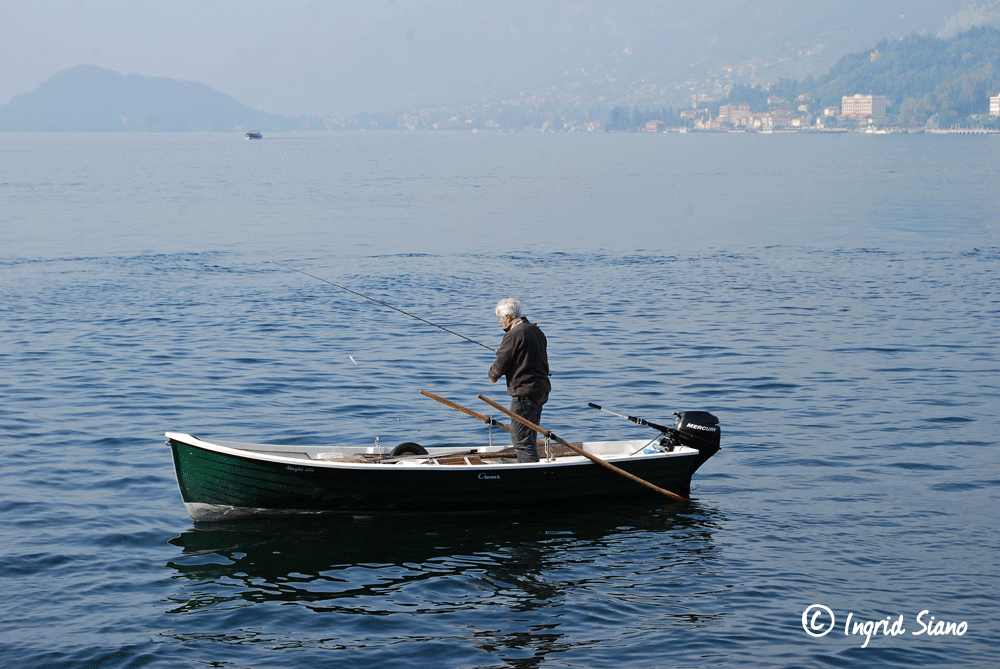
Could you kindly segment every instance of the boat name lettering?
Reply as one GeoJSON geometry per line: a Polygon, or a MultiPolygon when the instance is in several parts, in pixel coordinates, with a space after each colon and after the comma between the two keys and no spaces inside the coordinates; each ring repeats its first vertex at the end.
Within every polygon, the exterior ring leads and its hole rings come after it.
{"type": "Polygon", "coordinates": [[[300,472],[310,473],[314,471],[314,468],[310,467],[303,467],[288,465],[286,468],[286,470],[297,473],[300,472]]]}
{"type": "Polygon", "coordinates": [[[492,474],[480,473],[477,478],[481,480],[490,479],[500,479],[500,474],[492,474]]]}

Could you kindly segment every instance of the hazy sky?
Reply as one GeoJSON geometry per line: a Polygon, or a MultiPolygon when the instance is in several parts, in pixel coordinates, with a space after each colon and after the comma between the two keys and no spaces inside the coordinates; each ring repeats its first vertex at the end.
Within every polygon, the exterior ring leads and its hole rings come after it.
{"type": "Polygon", "coordinates": [[[323,114],[476,101],[531,87],[565,83],[564,78],[596,76],[641,77],[686,76],[685,68],[712,67],[749,58],[777,61],[788,56],[800,58],[799,68],[825,68],[848,50],[864,49],[882,38],[917,32],[941,32],[997,20],[1000,0],[810,0],[755,0],[594,2],[532,1],[383,0],[328,2],[85,2],[21,2],[0,1],[0,104],[32,90],[58,72],[80,64],[95,64],[115,71],[203,82],[254,108],[281,114],[323,114]]]}

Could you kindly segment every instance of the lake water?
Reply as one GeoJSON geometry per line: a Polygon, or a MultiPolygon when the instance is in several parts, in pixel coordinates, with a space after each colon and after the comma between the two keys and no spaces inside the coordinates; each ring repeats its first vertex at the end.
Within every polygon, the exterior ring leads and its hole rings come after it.
{"type": "Polygon", "coordinates": [[[231,135],[0,135],[0,567],[5,605],[0,612],[0,657],[11,667],[816,667],[995,667],[1000,569],[1000,438],[1000,136],[739,135],[341,134],[278,134],[253,143],[231,135]],[[554,388],[541,423],[566,438],[639,438],[649,431],[587,407],[588,401],[662,423],[676,410],[706,409],[722,419],[723,449],[694,476],[691,503],[678,505],[651,498],[611,501],[580,509],[448,518],[366,518],[194,524],[180,500],[163,431],[268,442],[457,444],[485,437],[485,426],[417,394],[424,388],[483,412],[477,392],[503,400],[504,389],[486,380],[491,352],[271,262],[288,263],[494,346],[502,337],[491,310],[499,296],[517,295],[548,336],[554,388]],[[902,620],[903,634],[844,634],[850,622],[902,620]],[[922,621],[963,623],[961,636],[918,634],[922,621]],[[837,623],[831,634],[813,637],[803,624],[827,625],[831,612],[837,623]]]}

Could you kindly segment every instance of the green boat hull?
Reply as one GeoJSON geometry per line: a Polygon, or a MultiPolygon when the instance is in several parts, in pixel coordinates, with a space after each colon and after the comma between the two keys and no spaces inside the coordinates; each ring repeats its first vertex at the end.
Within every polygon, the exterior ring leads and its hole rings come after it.
{"type": "MultiPolygon", "coordinates": [[[[186,505],[194,520],[217,520],[235,517],[276,515],[479,512],[528,508],[543,504],[576,504],[589,499],[625,495],[656,495],[644,487],[587,460],[545,462],[528,465],[506,464],[444,466],[436,465],[411,466],[326,462],[267,456],[257,452],[215,446],[192,438],[190,444],[180,438],[169,438],[179,489],[186,505]]],[[[617,461],[615,465],[649,482],[685,497],[689,496],[691,475],[704,460],[697,451],[617,461]]]]}

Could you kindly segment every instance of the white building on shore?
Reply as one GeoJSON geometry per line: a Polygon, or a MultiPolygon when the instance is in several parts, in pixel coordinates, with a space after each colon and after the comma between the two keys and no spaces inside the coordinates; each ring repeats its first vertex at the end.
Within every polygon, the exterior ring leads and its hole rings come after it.
{"type": "Polygon", "coordinates": [[[862,118],[866,117],[879,118],[885,116],[888,101],[886,96],[854,94],[853,96],[842,96],[842,115],[847,117],[862,118]]]}
{"type": "Polygon", "coordinates": [[[990,96],[990,107],[989,116],[1000,116],[1000,95],[995,96],[990,96]]]}

